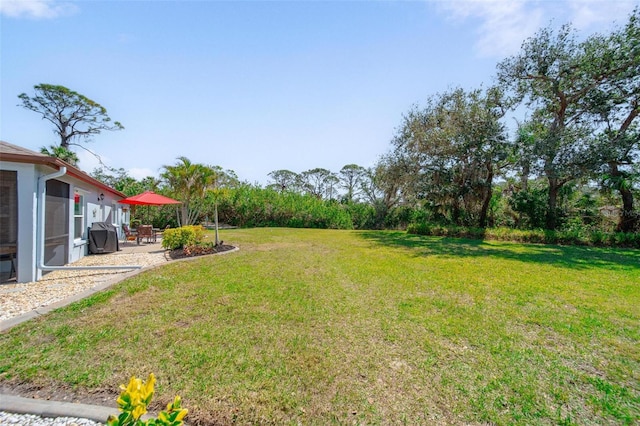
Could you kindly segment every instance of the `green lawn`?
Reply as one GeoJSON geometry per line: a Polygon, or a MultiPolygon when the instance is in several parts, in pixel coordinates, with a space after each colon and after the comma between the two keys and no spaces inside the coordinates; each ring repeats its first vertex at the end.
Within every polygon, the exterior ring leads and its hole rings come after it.
{"type": "Polygon", "coordinates": [[[395,232],[274,229],[224,230],[222,240],[240,247],[240,252],[173,263],[141,274],[91,298],[15,328],[0,336],[0,384],[28,383],[34,387],[65,389],[83,394],[108,390],[116,397],[119,385],[133,375],[145,377],[152,371],[158,379],[156,400],[166,403],[179,393],[190,410],[187,422],[254,424],[575,424],[636,424],[640,419],[640,251],[531,245],[422,237],[395,232]]]}

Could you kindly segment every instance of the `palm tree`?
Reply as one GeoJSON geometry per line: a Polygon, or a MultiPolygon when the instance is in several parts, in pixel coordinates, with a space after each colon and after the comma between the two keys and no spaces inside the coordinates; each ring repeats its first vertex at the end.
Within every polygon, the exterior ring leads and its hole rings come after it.
{"type": "Polygon", "coordinates": [[[76,154],[72,151],[65,147],[61,146],[54,145],[50,145],[50,148],[42,147],[40,150],[41,153],[52,157],[58,158],[64,161],[73,166],[77,166],[79,160],[76,154]]]}
{"type": "Polygon", "coordinates": [[[182,201],[181,210],[181,214],[179,218],[179,225],[184,226],[194,224],[198,219],[202,205],[202,201],[206,194],[207,189],[211,187],[216,178],[216,174],[215,170],[208,166],[202,164],[192,163],[187,157],[178,157],[178,162],[172,166],[167,165],[163,166],[164,170],[161,176],[171,189],[173,197],[182,201]]]}

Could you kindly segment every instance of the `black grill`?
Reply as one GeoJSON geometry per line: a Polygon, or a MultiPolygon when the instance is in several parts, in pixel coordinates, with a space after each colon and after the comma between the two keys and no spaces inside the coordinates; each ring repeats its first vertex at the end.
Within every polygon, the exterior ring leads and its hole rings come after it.
{"type": "Polygon", "coordinates": [[[89,230],[89,252],[93,254],[113,253],[119,250],[118,234],[116,228],[111,224],[103,222],[94,222],[89,230]]]}

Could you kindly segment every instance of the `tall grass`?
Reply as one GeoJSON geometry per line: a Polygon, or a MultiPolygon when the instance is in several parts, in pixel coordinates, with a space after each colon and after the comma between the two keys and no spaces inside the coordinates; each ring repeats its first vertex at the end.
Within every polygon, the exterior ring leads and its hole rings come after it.
{"type": "Polygon", "coordinates": [[[336,201],[326,201],[312,196],[289,192],[278,192],[272,189],[243,185],[228,192],[226,196],[221,198],[219,210],[221,220],[233,225],[244,227],[256,227],[273,226],[303,228],[348,229],[353,228],[351,218],[347,210],[336,201]]]}

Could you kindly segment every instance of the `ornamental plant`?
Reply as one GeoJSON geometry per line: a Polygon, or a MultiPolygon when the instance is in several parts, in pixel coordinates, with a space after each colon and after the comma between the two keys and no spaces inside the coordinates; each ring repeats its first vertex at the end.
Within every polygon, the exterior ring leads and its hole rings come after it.
{"type": "Polygon", "coordinates": [[[167,229],[163,232],[162,247],[168,249],[173,250],[182,248],[188,245],[196,245],[200,243],[204,237],[204,227],[197,225],[191,225],[178,228],[167,229]]]}
{"type": "Polygon", "coordinates": [[[107,420],[107,426],[140,426],[144,425],[153,426],[157,425],[168,426],[179,426],[183,424],[182,420],[186,415],[189,410],[181,408],[181,400],[179,396],[175,397],[173,402],[168,404],[166,410],[161,411],[156,418],[152,418],[142,421],[141,417],[147,412],[147,408],[153,396],[154,390],[154,385],[156,380],[152,372],[145,383],[133,376],[126,387],[123,385],[119,386],[122,391],[120,395],[117,399],[117,403],[121,413],[118,417],[111,415],[107,420]]]}

